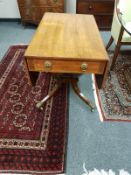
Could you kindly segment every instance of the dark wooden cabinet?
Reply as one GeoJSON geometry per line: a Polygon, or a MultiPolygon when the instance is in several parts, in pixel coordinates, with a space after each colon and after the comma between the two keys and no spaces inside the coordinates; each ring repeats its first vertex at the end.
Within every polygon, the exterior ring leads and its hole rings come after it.
{"type": "Polygon", "coordinates": [[[39,23],[43,16],[45,12],[64,12],[64,0],[17,0],[20,13],[21,17],[21,19],[22,23],[26,23],[39,24],[39,23]]]}
{"type": "Polygon", "coordinates": [[[93,14],[95,18],[98,25],[99,29],[108,30],[111,28],[112,19],[114,7],[114,1],[116,0],[77,0],[77,6],[76,13],[83,14],[93,14]]]}

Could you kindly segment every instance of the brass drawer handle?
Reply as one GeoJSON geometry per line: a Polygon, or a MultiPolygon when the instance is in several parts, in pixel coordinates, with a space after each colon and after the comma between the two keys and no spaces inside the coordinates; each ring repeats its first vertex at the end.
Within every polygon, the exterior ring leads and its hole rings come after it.
{"type": "Polygon", "coordinates": [[[82,72],[86,72],[87,68],[88,68],[88,64],[87,63],[83,63],[82,62],[81,67],[82,72]]]}
{"type": "Polygon", "coordinates": [[[47,70],[51,70],[52,68],[52,63],[49,61],[45,61],[44,64],[44,68],[47,70]]]}
{"type": "Polygon", "coordinates": [[[58,0],[53,0],[54,3],[58,2],[56,1],[58,0]]]}

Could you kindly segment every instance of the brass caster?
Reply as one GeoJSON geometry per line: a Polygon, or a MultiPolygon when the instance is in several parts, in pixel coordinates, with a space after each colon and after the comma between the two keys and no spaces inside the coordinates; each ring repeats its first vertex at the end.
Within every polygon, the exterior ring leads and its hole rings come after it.
{"type": "Polygon", "coordinates": [[[91,112],[95,112],[94,111],[96,107],[93,105],[91,105],[91,112]]]}
{"type": "Polygon", "coordinates": [[[39,107],[41,108],[39,109],[43,111],[44,108],[43,107],[39,107]]]}
{"type": "Polygon", "coordinates": [[[94,112],[94,108],[91,108],[91,112],[94,112]]]}
{"type": "Polygon", "coordinates": [[[43,107],[43,104],[40,102],[42,101],[38,102],[36,105],[36,108],[41,110],[45,109],[43,107]]]}

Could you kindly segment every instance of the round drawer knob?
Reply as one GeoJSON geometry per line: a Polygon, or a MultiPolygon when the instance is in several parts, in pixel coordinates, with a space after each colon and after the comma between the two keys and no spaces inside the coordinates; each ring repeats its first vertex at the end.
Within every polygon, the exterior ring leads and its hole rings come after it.
{"type": "Polygon", "coordinates": [[[81,70],[84,72],[86,72],[87,68],[88,68],[88,64],[84,63],[82,63],[81,66],[81,70]]]}
{"type": "Polygon", "coordinates": [[[46,70],[50,70],[52,67],[52,63],[49,61],[45,61],[44,66],[44,67],[46,70]]]}
{"type": "Polygon", "coordinates": [[[93,8],[90,4],[88,8],[90,10],[92,10],[93,8]]]}

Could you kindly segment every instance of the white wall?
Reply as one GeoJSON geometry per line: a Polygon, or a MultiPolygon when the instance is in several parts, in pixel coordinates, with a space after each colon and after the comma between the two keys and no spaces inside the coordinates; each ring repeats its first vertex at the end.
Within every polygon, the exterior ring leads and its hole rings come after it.
{"type": "MultiPolygon", "coordinates": [[[[0,18],[20,18],[19,10],[18,9],[17,0],[0,0],[0,18]]],[[[69,13],[75,13],[76,11],[76,0],[65,0],[65,11],[69,13]]]]}
{"type": "Polygon", "coordinates": [[[65,9],[67,13],[76,13],[76,0],[64,0],[66,1],[65,4],[65,9]]]}
{"type": "Polygon", "coordinates": [[[20,16],[17,3],[17,0],[0,0],[0,18],[19,18],[20,16]]]}

